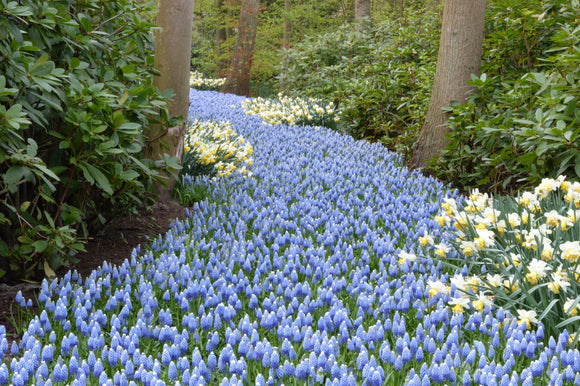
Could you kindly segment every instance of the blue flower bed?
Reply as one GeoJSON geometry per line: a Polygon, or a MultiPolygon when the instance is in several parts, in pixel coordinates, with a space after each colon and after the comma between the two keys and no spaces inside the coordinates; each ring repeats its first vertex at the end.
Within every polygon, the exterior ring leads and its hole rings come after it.
{"type": "Polygon", "coordinates": [[[194,183],[207,185],[210,197],[192,207],[185,222],[176,221],[168,233],[154,241],[151,249],[134,251],[121,267],[105,265],[85,279],[72,272],[59,281],[43,282],[39,297],[42,312],[31,320],[21,342],[10,346],[0,326],[0,384],[199,385],[310,384],[333,385],[415,385],[446,384],[527,385],[580,383],[580,352],[570,347],[568,334],[544,338],[542,323],[529,329],[506,311],[487,306],[481,311],[455,312],[449,303],[457,290],[433,291],[429,282],[449,282],[450,272],[444,272],[440,261],[424,255],[419,236],[447,237],[434,219],[447,189],[436,181],[401,167],[399,158],[379,145],[356,140],[322,128],[263,125],[258,117],[246,116],[240,107],[243,97],[192,90],[191,119],[227,120],[254,148],[253,178],[237,174],[221,179],[199,178],[194,183]]]}

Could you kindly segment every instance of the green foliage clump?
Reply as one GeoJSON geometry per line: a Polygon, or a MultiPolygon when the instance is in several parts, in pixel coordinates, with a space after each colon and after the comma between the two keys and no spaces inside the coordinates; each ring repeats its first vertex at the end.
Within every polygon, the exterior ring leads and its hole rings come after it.
{"type": "Polygon", "coordinates": [[[434,166],[439,177],[466,187],[481,187],[495,192],[536,185],[545,177],[555,177],[563,173],[572,178],[580,178],[580,132],[578,106],[580,95],[580,73],[578,69],[580,42],[580,31],[576,28],[580,10],[579,1],[558,1],[548,4],[536,1],[495,5],[492,9],[487,28],[492,32],[486,38],[486,57],[492,61],[483,63],[481,77],[474,77],[470,83],[475,88],[465,105],[455,105],[450,108],[450,143],[434,166]],[[506,28],[511,32],[501,32],[506,28]]]}
{"type": "Polygon", "coordinates": [[[415,11],[403,17],[362,29],[354,24],[341,26],[333,32],[307,38],[287,51],[280,70],[280,89],[290,96],[314,97],[332,101],[341,111],[341,120],[348,132],[356,138],[365,138],[380,142],[408,157],[427,108],[436,64],[438,45],[438,36],[432,32],[440,29],[439,7],[434,7],[428,10],[415,11]]]}
{"type": "Polygon", "coordinates": [[[83,240],[109,218],[139,205],[158,174],[159,165],[142,159],[145,142],[142,131],[154,123],[169,123],[165,107],[168,96],[159,94],[153,85],[153,49],[151,16],[155,11],[155,3],[141,4],[131,0],[66,2],[51,2],[36,0],[26,0],[17,2],[2,2],[2,23],[0,28],[0,108],[0,258],[7,263],[0,266],[0,275],[8,273],[11,278],[37,279],[41,272],[51,273],[83,248],[83,240]]]}

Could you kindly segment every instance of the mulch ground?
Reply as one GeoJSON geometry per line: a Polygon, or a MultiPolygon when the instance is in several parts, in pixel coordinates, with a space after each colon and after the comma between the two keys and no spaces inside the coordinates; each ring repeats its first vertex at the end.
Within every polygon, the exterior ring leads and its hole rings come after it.
{"type": "MultiPolygon", "coordinates": [[[[125,259],[129,259],[133,248],[141,244],[143,246],[149,243],[160,234],[165,234],[173,220],[184,217],[186,208],[173,201],[167,203],[156,204],[150,209],[143,208],[136,214],[129,215],[109,222],[98,237],[97,236],[85,246],[86,252],[77,255],[79,262],[60,269],[56,272],[58,277],[62,277],[70,270],[75,270],[84,278],[88,277],[92,271],[102,266],[104,261],[112,265],[121,265],[125,259]]],[[[17,305],[15,301],[16,294],[20,289],[25,299],[34,299],[39,284],[20,283],[16,284],[0,283],[0,324],[6,327],[7,336],[10,341],[19,339],[13,320],[17,317],[17,305]]]]}

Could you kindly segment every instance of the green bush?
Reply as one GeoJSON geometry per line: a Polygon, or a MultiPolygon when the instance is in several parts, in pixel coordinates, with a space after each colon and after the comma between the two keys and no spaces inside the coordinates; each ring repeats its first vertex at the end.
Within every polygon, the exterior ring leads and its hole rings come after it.
{"type": "Polygon", "coordinates": [[[141,204],[162,166],[142,159],[144,140],[142,129],[158,122],[167,123],[166,103],[167,95],[160,95],[152,85],[153,69],[153,45],[150,20],[155,8],[154,3],[142,4],[129,0],[58,1],[50,2],[37,0],[3,1],[0,32],[0,115],[0,255],[7,264],[0,266],[0,275],[9,271],[11,278],[37,279],[43,267],[48,274],[72,258],[75,252],[83,249],[83,240],[109,218],[141,204]]]}
{"type": "Polygon", "coordinates": [[[578,103],[580,97],[578,64],[580,43],[580,31],[576,28],[580,10],[579,1],[559,1],[542,6],[539,2],[528,2],[517,5],[510,2],[503,12],[497,11],[488,23],[493,31],[498,31],[507,19],[513,22],[510,34],[495,33],[486,38],[486,54],[494,60],[490,63],[484,62],[482,69],[485,73],[471,82],[475,89],[465,105],[458,105],[451,108],[449,144],[434,167],[439,177],[466,187],[480,187],[493,191],[503,191],[536,185],[545,177],[555,177],[561,174],[574,178],[580,177],[579,132],[580,134],[578,103]],[[497,66],[500,59],[509,65],[497,66]],[[510,8],[511,19],[505,14],[510,8]],[[527,47],[531,44],[535,47],[533,51],[527,47]]]}
{"type": "Polygon", "coordinates": [[[440,29],[439,9],[435,7],[426,11],[410,13],[407,17],[377,24],[366,30],[360,30],[354,25],[345,25],[332,32],[319,36],[309,37],[289,50],[280,68],[280,88],[285,94],[293,96],[321,98],[333,102],[341,111],[341,122],[354,137],[378,141],[408,157],[427,108],[437,59],[438,36],[432,32],[440,29]]]}

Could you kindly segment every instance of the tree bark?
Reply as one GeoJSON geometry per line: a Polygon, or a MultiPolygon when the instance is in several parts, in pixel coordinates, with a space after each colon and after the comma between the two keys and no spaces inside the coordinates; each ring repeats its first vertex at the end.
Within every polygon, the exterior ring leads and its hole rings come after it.
{"type": "Polygon", "coordinates": [[[284,42],[284,48],[287,49],[290,47],[291,33],[291,27],[292,29],[291,22],[290,14],[291,10],[291,0],[284,0],[284,13],[285,11],[284,20],[284,34],[283,38],[284,42]]]}
{"type": "Polygon", "coordinates": [[[470,79],[472,74],[479,74],[481,63],[486,0],[445,0],[444,6],[442,26],[436,73],[428,110],[425,121],[414,146],[411,167],[418,168],[427,166],[429,160],[437,155],[446,146],[448,141],[445,135],[450,131],[447,125],[448,115],[441,109],[450,105],[451,101],[464,103],[470,87],[465,83],[470,79]]]}
{"type": "MultiPolygon", "coordinates": [[[[189,106],[189,85],[192,39],[194,0],[158,0],[158,6],[157,23],[160,29],[156,31],[156,43],[154,65],[161,75],[154,77],[154,84],[161,92],[172,88],[174,95],[168,102],[169,117],[183,117],[183,123],[179,126],[170,128],[155,126],[146,133],[150,141],[146,149],[146,157],[155,160],[163,160],[164,154],[181,160],[184,138],[189,106]]],[[[169,201],[176,181],[173,175],[164,176],[165,186],[159,184],[154,187],[161,202],[169,201]]]]}
{"type": "Polygon", "coordinates": [[[224,53],[221,46],[225,43],[227,36],[227,29],[226,25],[227,21],[226,13],[223,8],[223,0],[216,0],[215,3],[216,12],[218,16],[218,25],[216,29],[216,52],[217,60],[216,65],[218,78],[222,76],[226,69],[226,62],[222,56],[224,53]]]}
{"type": "Polygon", "coordinates": [[[231,65],[224,85],[222,88],[222,92],[233,93],[239,95],[249,96],[250,92],[250,75],[255,42],[260,4],[260,0],[242,0],[238,30],[238,37],[234,48],[234,52],[231,65]]]}
{"type": "Polygon", "coordinates": [[[360,23],[369,22],[371,17],[371,0],[355,0],[354,7],[354,17],[356,22],[360,23]]]}

